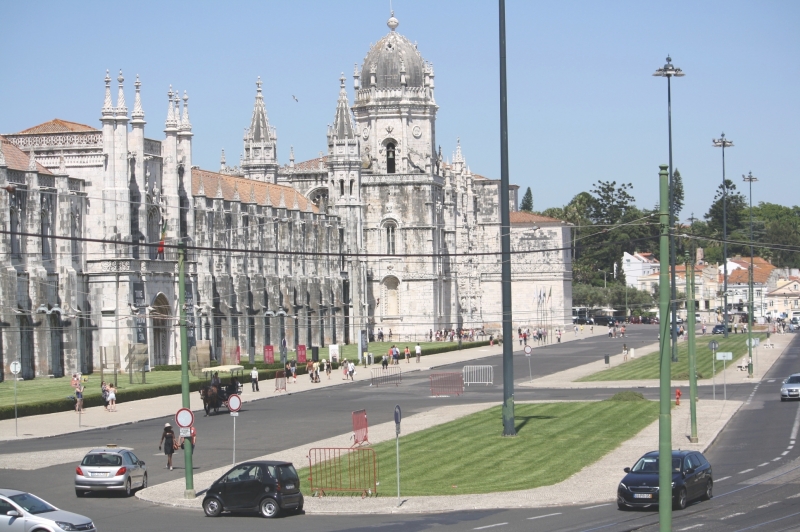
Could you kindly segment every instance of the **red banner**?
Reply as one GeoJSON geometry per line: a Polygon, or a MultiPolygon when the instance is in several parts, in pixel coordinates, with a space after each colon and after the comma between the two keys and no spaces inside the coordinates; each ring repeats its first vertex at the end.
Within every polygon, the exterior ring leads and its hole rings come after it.
{"type": "Polygon", "coordinates": [[[265,345],[263,354],[264,358],[264,364],[274,364],[274,347],[271,345],[265,345]]]}
{"type": "Polygon", "coordinates": [[[301,344],[297,346],[297,362],[300,364],[306,364],[307,361],[306,356],[306,346],[301,344]]]}

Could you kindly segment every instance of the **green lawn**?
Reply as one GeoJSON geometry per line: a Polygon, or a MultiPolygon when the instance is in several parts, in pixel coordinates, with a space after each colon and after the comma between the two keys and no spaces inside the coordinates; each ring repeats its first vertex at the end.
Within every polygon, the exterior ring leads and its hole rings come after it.
{"type": "MultiPolygon", "coordinates": [[[[657,419],[659,403],[644,400],[627,402],[614,401],[515,405],[516,437],[502,437],[501,406],[400,438],[401,480],[401,494],[411,496],[462,494],[475,494],[526,489],[558,483],[599,459],[657,419]]],[[[374,445],[378,462],[379,496],[396,496],[395,440],[374,445]]],[[[311,495],[307,467],[300,471],[302,490],[311,495]]]]}
{"type": "MultiPolygon", "coordinates": [[[[60,400],[75,393],[71,385],[71,375],[60,378],[38,378],[31,380],[17,382],[17,401],[18,405],[53,400],[60,400]]],[[[129,374],[117,374],[117,390],[120,392],[131,389],[144,389],[166,384],[180,383],[180,371],[154,371],[146,374],[146,384],[129,384],[129,374]]],[[[93,374],[83,376],[89,379],[84,383],[85,389],[85,397],[100,396],[101,373],[98,371],[93,374]]],[[[13,380],[8,379],[0,384],[0,405],[14,405],[14,384],[13,380]]],[[[114,374],[106,372],[104,376],[106,381],[114,383],[114,374]]],[[[200,380],[190,375],[190,382],[200,380]]]]}
{"type": "MultiPolygon", "coordinates": [[[[659,359],[659,353],[655,352],[644,356],[635,358],[615,367],[578,379],[579,382],[650,379],[658,379],[660,374],[659,359]]],[[[735,364],[737,360],[747,353],[746,334],[730,334],[726,340],[722,335],[713,335],[698,336],[696,342],[697,366],[698,378],[712,378],[712,353],[707,344],[713,340],[719,342],[719,351],[733,353],[733,361],[726,364],[735,364]]],[[[671,364],[671,379],[688,380],[689,376],[688,365],[688,342],[680,341],[678,347],[678,362],[671,364]]],[[[723,371],[723,365],[722,361],[716,361],[716,373],[723,371]]],[[[752,336],[761,338],[762,343],[766,338],[766,334],[760,333],[752,336]]]]}

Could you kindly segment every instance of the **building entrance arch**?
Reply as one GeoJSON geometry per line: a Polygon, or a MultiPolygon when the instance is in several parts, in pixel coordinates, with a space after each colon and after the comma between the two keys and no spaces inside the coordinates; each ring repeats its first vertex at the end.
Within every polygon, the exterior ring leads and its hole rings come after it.
{"type": "Polygon", "coordinates": [[[170,341],[172,329],[171,310],[169,302],[167,298],[163,293],[159,293],[155,299],[152,310],[150,315],[152,320],[153,353],[152,360],[152,365],[169,365],[170,341]]]}

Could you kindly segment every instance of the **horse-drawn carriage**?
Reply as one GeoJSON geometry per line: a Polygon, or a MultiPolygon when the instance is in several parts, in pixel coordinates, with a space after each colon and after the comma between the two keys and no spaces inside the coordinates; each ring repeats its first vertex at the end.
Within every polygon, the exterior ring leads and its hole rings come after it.
{"type": "Polygon", "coordinates": [[[200,388],[200,394],[204,405],[205,415],[208,416],[213,409],[216,415],[220,407],[227,406],[227,399],[232,394],[242,394],[242,384],[241,380],[243,376],[244,367],[239,365],[227,365],[222,366],[203,368],[202,372],[209,382],[200,388]],[[221,373],[227,373],[231,375],[226,384],[222,378],[217,382],[213,377],[221,373]]]}

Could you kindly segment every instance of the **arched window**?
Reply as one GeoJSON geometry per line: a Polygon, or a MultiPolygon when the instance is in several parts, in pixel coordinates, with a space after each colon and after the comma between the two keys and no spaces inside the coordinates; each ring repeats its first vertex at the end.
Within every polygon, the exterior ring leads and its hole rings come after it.
{"type": "Polygon", "coordinates": [[[395,143],[389,143],[386,147],[387,156],[386,160],[387,164],[387,173],[391,174],[395,173],[396,169],[395,160],[395,143]]]}
{"type": "Polygon", "coordinates": [[[385,226],[386,246],[386,253],[389,255],[394,255],[396,252],[396,239],[395,241],[396,226],[394,223],[390,223],[385,226]]]}

